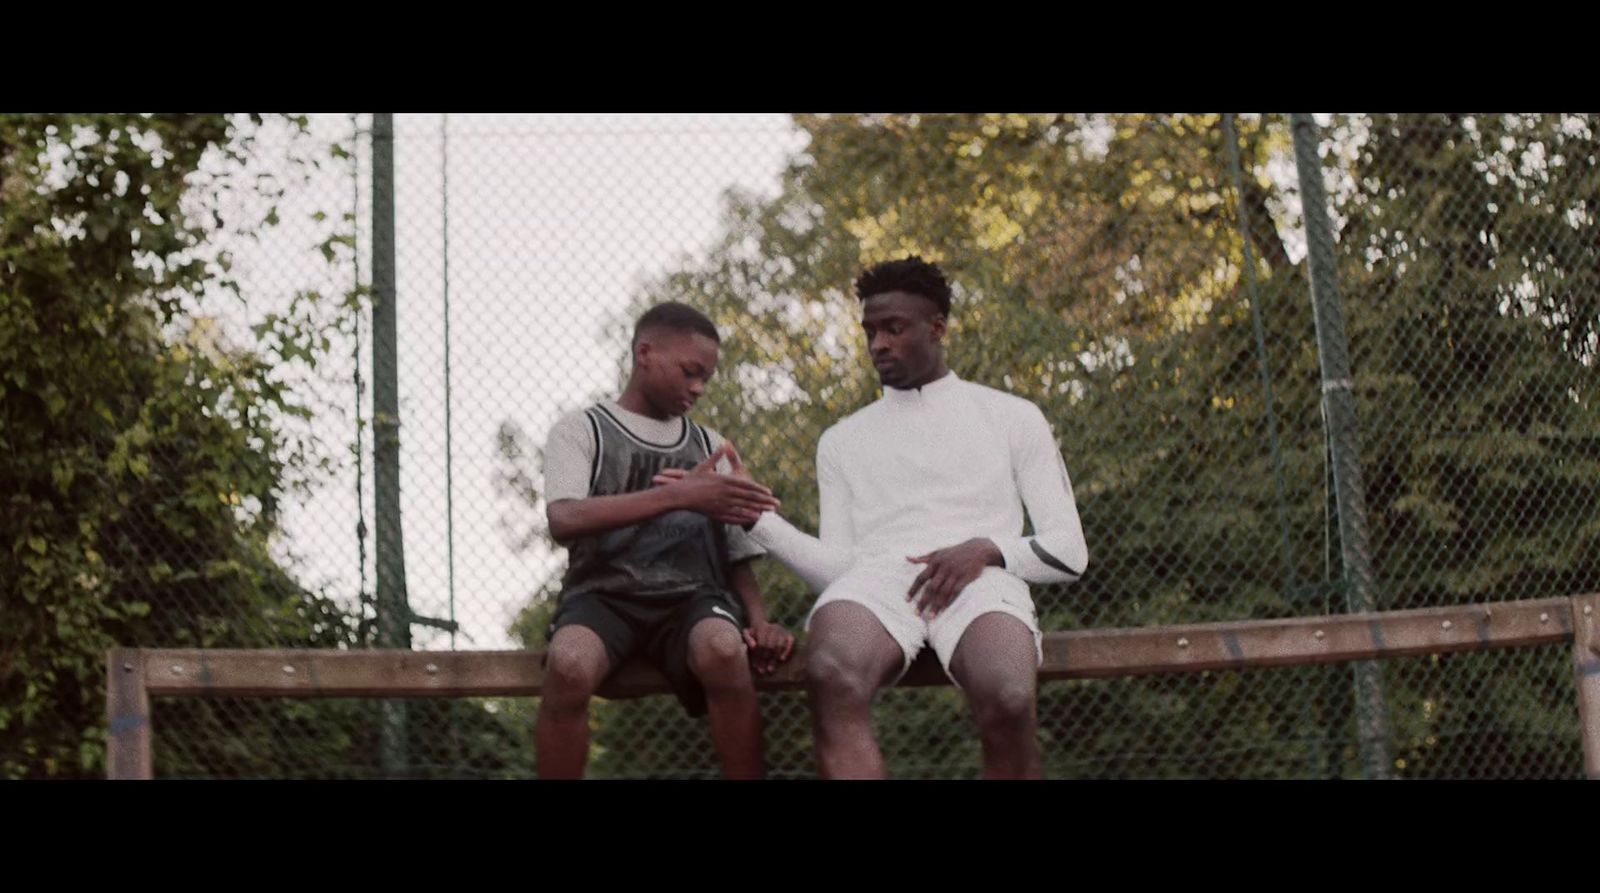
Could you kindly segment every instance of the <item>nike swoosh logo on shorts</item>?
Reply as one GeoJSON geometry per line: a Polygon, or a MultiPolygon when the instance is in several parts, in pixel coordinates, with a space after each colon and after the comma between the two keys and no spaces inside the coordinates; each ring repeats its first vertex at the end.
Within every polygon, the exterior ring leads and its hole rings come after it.
{"type": "Polygon", "coordinates": [[[738,621],[737,618],[727,611],[719,606],[712,606],[711,610],[726,617],[738,625],[738,621]]]}

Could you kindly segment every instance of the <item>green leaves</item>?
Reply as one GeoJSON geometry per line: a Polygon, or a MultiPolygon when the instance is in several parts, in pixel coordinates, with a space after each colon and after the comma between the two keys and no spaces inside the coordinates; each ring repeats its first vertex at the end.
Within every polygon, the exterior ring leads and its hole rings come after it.
{"type": "MultiPolygon", "coordinates": [[[[255,344],[229,345],[205,319],[187,319],[183,296],[199,294],[233,259],[207,245],[210,214],[182,215],[184,197],[205,206],[189,183],[206,153],[227,146],[234,126],[223,116],[0,115],[0,421],[0,541],[13,544],[0,568],[0,775],[92,775],[102,764],[104,650],[111,645],[348,645],[355,633],[334,604],[298,584],[270,558],[271,521],[243,521],[237,508],[247,497],[265,505],[302,460],[275,428],[286,414],[309,415],[291,387],[266,381],[273,367],[253,358],[255,344]],[[159,277],[136,266],[136,254],[153,259],[159,277]]],[[[336,324],[313,294],[254,333],[259,342],[290,344],[289,358],[308,363],[329,348],[326,332],[336,324]]],[[[222,726],[248,736],[238,718],[222,717],[222,726]]]]}

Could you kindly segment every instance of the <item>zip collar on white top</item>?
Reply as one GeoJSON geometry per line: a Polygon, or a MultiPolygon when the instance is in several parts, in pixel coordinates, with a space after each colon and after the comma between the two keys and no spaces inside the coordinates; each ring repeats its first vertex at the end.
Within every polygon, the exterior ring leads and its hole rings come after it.
{"type": "Polygon", "coordinates": [[[952,370],[939,378],[929,382],[918,388],[900,389],[884,387],[882,399],[889,404],[912,406],[926,405],[929,401],[941,399],[954,393],[961,380],[952,370]]]}

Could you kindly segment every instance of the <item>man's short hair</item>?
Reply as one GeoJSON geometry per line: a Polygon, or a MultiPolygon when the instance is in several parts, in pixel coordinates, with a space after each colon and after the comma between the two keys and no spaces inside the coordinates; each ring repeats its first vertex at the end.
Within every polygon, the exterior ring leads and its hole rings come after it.
{"type": "Polygon", "coordinates": [[[951,289],[941,270],[935,265],[924,260],[919,256],[913,255],[900,260],[881,262],[863,271],[856,280],[855,287],[859,298],[864,301],[873,296],[894,291],[901,291],[921,296],[933,302],[942,314],[949,316],[951,301],[951,289]]]}
{"type": "Polygon", "coordinates": [[[662,330],[702,334],[720,345],[720,337],[713,322],[700,311],[688,305],[678,302],[666,302],[652,307],[639,317],[634,329],[632,344],[636,346],[642,336],[649,331],[662,330]]]}

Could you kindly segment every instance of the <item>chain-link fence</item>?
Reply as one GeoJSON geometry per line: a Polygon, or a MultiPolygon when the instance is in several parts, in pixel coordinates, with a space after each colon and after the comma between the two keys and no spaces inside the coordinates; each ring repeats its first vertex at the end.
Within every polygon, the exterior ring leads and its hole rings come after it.
{"type": "MultiPolygon", "coordinates": [[[[1600,426],[1594,401],[1600,284],[1600,147],[1592,115],[1033,115],[835,116],[395,116],[392,196],[374,169],[373,116],[321,116],[277,142],[263,135],[227,177],[282,171],[292,146],[340,146],[277,200],[276,225],[227,239],[244,306],[196,315],[243,331],[271,312],[324,324],[306,352],[269,356],[309,412],[272,416],[309,445],[302,489],[282,488],[269,546],[293,623],[214,586],[232,604],[169,603],[140,645],[373,647],[398,614],[412,648],[540,648],[566,556],[546,534],[539,452],[558,415],[621,391],[631,319],[663,299],[703,308],[725,336],[719,373],[693,415],[732,440],[798,527],[817,530],[814,449],[823,429],[877,397],[850,284],[862,265],[912,252],[939,261],[957,288],[947,357],[958,375],[1032,399],[1050,420],[1072,476],[1092,560],[1087,576],[1070,587],[1033,587],[1045,630],[1300,616],[1571,595],[1600,587],[1600,426]],[[384,278],[387,251],[374,249],[373,208],[394,207],[394,342],[375,337],[370,285],[384,278]],[[379,493],[373,446],[386,430],[398,430],[398,493],[379,493]],[[398,419],[376,415],[374,397],[392,373],[398,419]],[[377,542],[378,515],[401,528],[403,551],[377,542]],[[381,561],[395,583],[377,600],[381,561]]],[[[1366,664],[1045,683],[1038,704],[1047,775],[1054,777],[1578,777],[1582,762],[1568,652],[1541,647],[1366,664]]],[[[524,777],[532,774],[533,699],[414,700],[387,714],[377,701],[159,700],[155,707],[157,776],[524,777]]],[[[591,777],[710,777],[718,773],[707,730],[664,697],[594,705],[591,777]]],[[[979,738],[954,688],[885,691],[874,715],[891,774],[908,777],[976,777],[979,738]]],[[[801,694],[763,694],[769,762],[776,777],[812,776],[810,720],[801,694]]],[[[797,631],[813,596],[770,559],[757,572],[774,619],[797,631]]]]}

